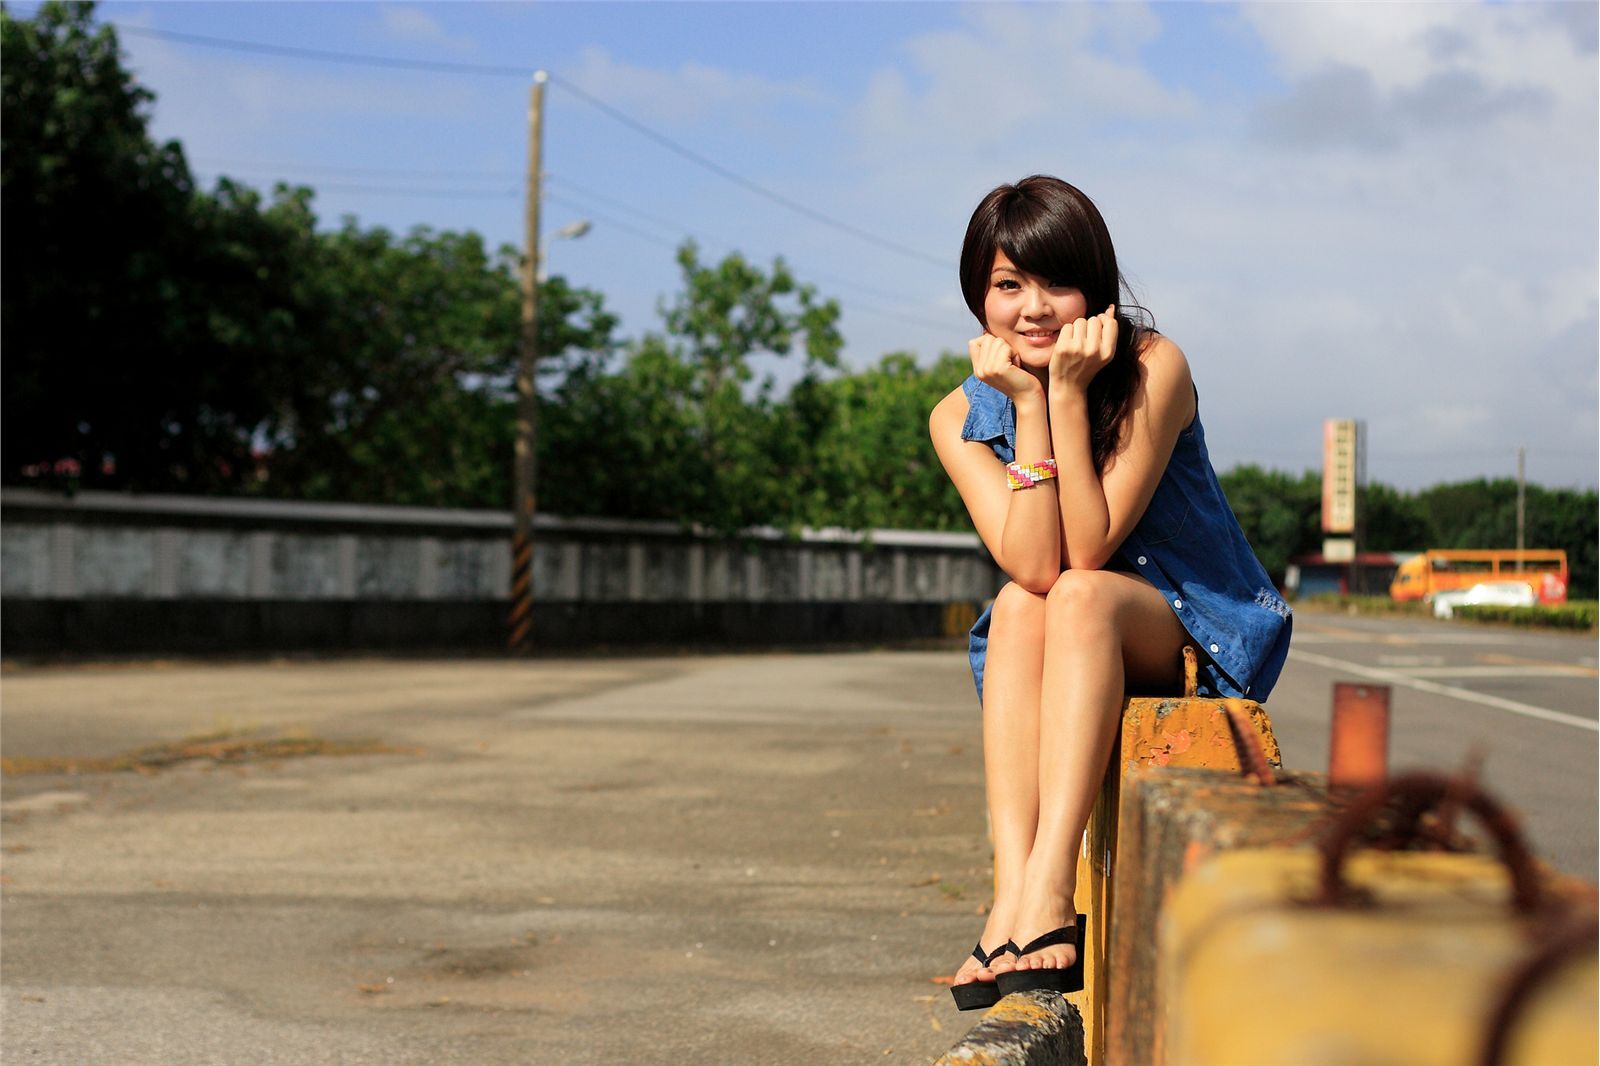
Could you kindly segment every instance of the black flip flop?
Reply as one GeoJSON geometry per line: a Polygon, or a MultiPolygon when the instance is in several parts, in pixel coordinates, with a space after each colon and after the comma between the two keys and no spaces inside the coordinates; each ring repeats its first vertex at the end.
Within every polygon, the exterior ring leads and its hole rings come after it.
{"type": "Polygon", "coordinates": [[[997,975],[996,986],[1000,996],[1028,990],[1049,990],[1064,994],[1082,990],[1084,986],[1083,970],[1085,915],[1077,913],[1074,925],[1055,929],[1040,936],[1018,951],[1019,958],[1041,948],[1073,942],[1077,950],[1076,960],[1072,966],[1065,968],[1028,969],[1014,969],[997,975]]]}
{"type": "MultiPolygon", "coordinates": [[[[974,981],[951,986],[952,995],[959,1010],[965,1011],[993,1006],[1000,998],[995,981],[974,981]]],[[[1008,940],[986,955],[979,942],[972,951],[971,955],[985,967],[1004,952],[1017,953],[1016,945],[1008,940]]]]}

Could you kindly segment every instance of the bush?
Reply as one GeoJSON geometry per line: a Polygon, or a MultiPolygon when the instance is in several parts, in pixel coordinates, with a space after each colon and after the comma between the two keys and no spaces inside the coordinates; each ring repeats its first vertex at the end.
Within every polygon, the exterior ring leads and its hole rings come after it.
{"type": "Polygon", "coordinates": [[[1523,626],[1583,630],[1594,629],[1596,625],[1597,601],[1571,601],[1561,605],[1540,605],[1532,607],[1515,607],[1480,605],[1463,605],[1455,608],[1455,616],[1470,621],[1499,623],[1523,626]]]}
{"type": "Polygon", "coordinates": [[[1333,609],[1349,613],[1365,615],[1406,615],[1423,617],[1431,615],[1431,607],[1419,600],[1397,601],[1382,595],[1347,595],[1335,593],[1317,593],[1296,598],[1293,604],[1316,608],[1333,609]]]}

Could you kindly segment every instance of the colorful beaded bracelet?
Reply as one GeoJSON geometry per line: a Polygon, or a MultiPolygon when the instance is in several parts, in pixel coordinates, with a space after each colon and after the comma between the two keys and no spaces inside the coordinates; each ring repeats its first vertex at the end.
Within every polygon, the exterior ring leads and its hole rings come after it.
{"type": "Polygon", "coordinates": [[[1030,488],[1043,481],[1057,477],[1057,465],[1053,457],[1033,463],[1009,463],[1006,467],[1008,485],[1012,491],[1030,488]]]}

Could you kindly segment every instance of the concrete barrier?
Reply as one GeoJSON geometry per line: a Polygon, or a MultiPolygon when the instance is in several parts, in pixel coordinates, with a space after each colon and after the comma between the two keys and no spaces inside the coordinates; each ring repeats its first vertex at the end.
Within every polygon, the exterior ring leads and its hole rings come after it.
{"type": "MultiPolygon", "coordinates": [[[[511,521],[507,512],[86,492],[71,496],[26,489],[5,489],[0,495],[0,637],[9,654],[107,654],[322,650],[504,649],[509,606],[511,521]]],[[[952,636],[962,633],[1004,579],[972,533],[752,529],[727,538],[671,523],[537,516],[534,549],[535,644],[545,648],[684,642],[739,645],[857,642],[952,636]]]]}
{"type": "Polygon", "coordinates": [[[1140,842],[1130,854],[1121,830],[1131,796],[1129,781],[1185,770],[1208,773],[1208,780],[1239,782],[1245,772],[1269,777],[1282,763],[1266,710],[1252,701],[1197,698],[1197,661],[1193,648],[1185,648],[1185,696],[1166,698],[1133,697],[1125,703],[1119,733],[1085,834],[1078,865],[1077,906],[1086,914],[1084,991],[1065,997],[1066,1009],[1055,1026],[1063,1035],[1041,1040],[1017,1040],[1013,1025],[993,1026],[986,1024],[997,1011],[1009,1018],[1015,996],[1002,999],[951,1053],[969,1056],[947,1060],[1016,1063],[1055,1063],[1061,1042],[1082,1047],[1089,1063],[1121,1061],[1106,1057],[1106,1037],[1118,1013],[1112,1004],[1121,957],[1136,954],[1137,927],[1118,925],[1119,906],[1143,917],[1151,905],[1128,893],[1127,884],[1140,880],[1136,872],[1145,865],[1140,842]]]}
{"type": "MultiPolygon", "coordinates": [[[[1538,942],[1540,916],[1515,912],[1508,901],[1507,876],[1499,860],[1482,855],[1362,852],[1348,862],[1344,878],[1366,902],[1356,908],[1322,906],[1319,896],[1322,855],[1313,849],[1245,849],[1213,857],[1176,885],[1161,925],[1162,996],[1171,1028],[1163,1060],[1170,1066],[1212,1066],[1219,1063],[1403,1063],[1409,1066],[1457,1066],[1481,1062],[1494,1002],[1506,978],[1538,942]]],[[[1597,1061],[1595,1006],[1600,987],[1592,944],[1543,990],[1496,1066],[1546,1066],[1597,1061]]]]}
{"type": "Polygon", "coordinates": [[[935,1062],[935,1066],[1086,1066],[1082,1019],[1077,1008],[1053,992],[1035,991],[1011,994],[989,1009],[962,1041],[935,1062]]]}
{"type": "Polygon", "coordinates": [[[1597,1061],[1595,886],[1551,873],[1523,848],[1513,819],[1468,781],[1431,774],[1402,775],[1369,790],[1330,788],[1325,774],[1280,774],[1270,726],[1263,709],[1191,699],[1130,701],[1080,858],[1078,907],[1088,914],[1084,991],[1065,998],[1038,1040],[1015,1033],[1018,1016],[1009,996],[989,1012],[1009,1025],[978,1024],[944,1061],[1054,1063],[1063,1048],[1080,1048],[1094,1066],[1211,1066],[1218,1063],[1540,1064],[1597,1061]],[[1479,854],[1352,851],[1357,844],[1394,848],[1459,848],[1465,843],[1450,827],[1461,809],[1479,813],[1501,853],[1500,862],[1479,854]]]}

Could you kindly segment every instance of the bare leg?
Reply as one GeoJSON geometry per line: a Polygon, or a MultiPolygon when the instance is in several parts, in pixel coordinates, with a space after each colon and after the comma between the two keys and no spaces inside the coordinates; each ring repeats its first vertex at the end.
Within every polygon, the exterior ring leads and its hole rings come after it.
{"type": "MultiPolygon", "coordinates": [[[[1038,753],[1040,692],[1045,650],[1046,597],[1008,583],[995,598],[984,675],[983,734],[987,800],[994,841],[996,897],[979,943],[989,952],[1010,938],[1038,816],[1038,753]]],[[[955,977],[958,983],[975,979],[992,980],[992,975],[969,956],[955,977]]]]}
{"type": "MultiPolygon", "coordinates": [[[[1049,931],[1073,922],[1077,856],[1082,835],[1102,780],[1120,718],[1126,683],[1174,689],[1181,679],[1181,648],[1187,637],[1172,608],[1152,585],[1137,576],[1113,571],[1070,570],[1063,573],[1048,596],[1038,751],[1040,805],[1036,837],[1026,868],[1011,934],[1019,946],[1049,931]]],[[[1045,948],[1014,961],[1017,968],[1065,968],[1075,961],[1076,950],[1069,944],[1045,948]]],[[[996,971],[1012,967],[1009,955],[994,965],[996,971]]]]}

